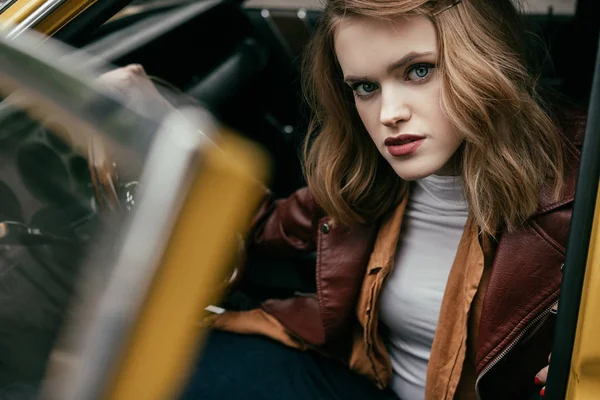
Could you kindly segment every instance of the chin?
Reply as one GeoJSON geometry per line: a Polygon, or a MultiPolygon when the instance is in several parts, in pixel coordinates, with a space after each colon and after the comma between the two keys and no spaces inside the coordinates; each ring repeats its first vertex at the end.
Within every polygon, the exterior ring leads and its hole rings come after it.
{"type": "Polygon", "coordinates": [[[441,169],[443,165],[438,167],[437,165],[408,165],[403,163],[403,165],[392,165],[393,169],[400,178],[406,181],[412,181],[419,180],[434,174],[441,169]]]}
{"type": "Polygon", "coordinates": [[[433,172],[429,173],[420,173],[416,171],[414,172],[406,172],[400,173],[396,171],[397,174],[402,180],[407,181],[413,181],[418,180],[424,178],[433,174],[433,172]]]}

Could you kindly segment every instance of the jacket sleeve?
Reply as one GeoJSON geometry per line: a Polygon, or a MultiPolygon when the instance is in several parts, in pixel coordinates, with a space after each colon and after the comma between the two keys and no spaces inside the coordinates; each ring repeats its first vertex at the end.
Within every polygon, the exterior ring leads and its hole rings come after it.
{"type": "Polygon", "coordinates": [[[285,256],[305,252],[311,252],[316,250],[317,231],[319,219],[324,213],[316,203],[308,188],[301,188],[287,198],[281,199],[275,199],[272,193],[268,192],[265,197],[254,220],[248,239],[248,250],[254,252],[285,256]]]}

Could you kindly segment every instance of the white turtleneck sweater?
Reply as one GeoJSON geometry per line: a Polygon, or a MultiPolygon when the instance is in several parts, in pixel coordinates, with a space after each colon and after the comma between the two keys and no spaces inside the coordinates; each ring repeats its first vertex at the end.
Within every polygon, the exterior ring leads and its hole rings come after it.
{"type": "Polygon", "coordinates": [[[468,210],[460,177],[432,175],[413,183],[411,189],[395,257],[394,269],[382,290],[380,318],[385,327],[384,332],[393,367],[392,388],[401,400],[424,400],[426,374],[432,344],[438,322],[441,304],[449,273],[454,260],[467,218],[468,210]]]}

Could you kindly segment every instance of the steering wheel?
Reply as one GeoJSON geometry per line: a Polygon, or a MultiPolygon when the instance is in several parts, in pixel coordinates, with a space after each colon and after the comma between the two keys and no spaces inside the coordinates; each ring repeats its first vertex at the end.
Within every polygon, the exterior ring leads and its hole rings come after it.
{"type": "Polygon", "coordinates": [[[108,156],[105,148],[97,138],[92,137],[90,140],[88,154],[88,163],[92,184],[95,202],[99,211],[104,212],[121,212],[122,208],[117,191],[119,181],[115,165],[108,156]]]}
{"type": "MultiPolygon", "coordinates": [[[[87,155],[68,150],[68,157],[76,157],[83,162],[83,169],[87,161],[87,169],[89,173],[89,185],[96,211],[107,216],[116,215],[120,217],[134,209],[136,205],[139,183],[120,171],[117,159],[127,162],[127,160],[121,156],[117,158],[108,145],[101,137],[91,135],[78,148],[85,151],[87,145],[87,155]]],[[[9,141],[16,147],[21,147],[21,141],[26,145],[32,144],[38,148],[43,148],[47,153],[60,155],[66,149],[50,149],[47,140],[51,135],[47,134],[39,135],[34,133],[42,127],[39,121],[35,121],[24,113],[19,107],[15,107],[2,101],[0,105],[0,140],[9,141]]],[[[242,267],[243,261],[239,256],[235,267],[231,269],[231,273],[225,280],[224,285],[226,289],[230,289],[238,283],[242,275],[242,267]]],[[[52,158],[60,167],[64,167],[66,155],[62,160],[56,155],[56,159],[52,158]]],[[[17,162],[7,157],[6,161],[9,165],[17,162]]],[[[19,230],[23,233],[19,237],[25,237],[28,230],[19,230]]],[[[46,186],[46,192],[53,192],[56,190],[46,186]]],[[[46,235],[42,235],[35,240],[44,240],[46,235]]],[[[29,158],[31,163],[35,163],[37,159],[29,158]]],[[[60,205],[60,200],[54,199],[55,204],[60,205]]],[[[130,171],[123,164],[122,170],[130,171]]],[[[38,176],[36,183],[44,176],[38,176]]],[[[64,176],[70,175],[65,169],[64,176]]],[[[243,255],[243,249],[237,253],[243,255]]],[[[25,191],[32,188],[21,188],[25,191]]],[[[43,169],[40,174],[44,175],[43,169]]],[[[71,183],[66,183],[66,187],[71,183]]]]}
{"type": "MultiPolygon", "coordinates": [[[[89,143],[88,162],[92,183],[95,203],[99,212],[111,214],[116,214],[125,213],[134,209],[136,202],[136,196],[139,186],[138,181],[126,182],[121,181],[118,171],[118,166],[111,156],[106,147],[99,138],[92,138],[89,143]]],[[[243,266],[245,262],[244,252],[245,254],[244,241],[238,236],[238,242],[239,248],[237,252],[237,256],[230,274],[226,278],[223,283],[223,293],[231,290],[241,281],[243,266]]]]}
{"type": "Polygon", "coordinates": [[[136,201],[136,194],[140,184],[136,181],[122,182],[117,169],[117,165],[112,159],[106,148],[100,139],[96,137],[92,137],[89,142],[88,157],[88,164],[96,207],[100,212],[119,213],[130,211],[135,207],[136,201]]]}

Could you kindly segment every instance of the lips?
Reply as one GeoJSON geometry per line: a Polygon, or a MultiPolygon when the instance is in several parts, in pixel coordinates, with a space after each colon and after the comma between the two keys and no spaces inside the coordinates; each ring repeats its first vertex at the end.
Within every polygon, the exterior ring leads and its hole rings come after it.
{"type": "Polygon", "coordinates": [[[404,134],[394,137],[390,137],[385,140],[384,143],[385,146],[395,146],[402,145],[415,141],[420,140],[425,138],[422,136],[410,134],[404,134]]]}
{"type": "Polygon", "coordinates": [[[397,157],[408,155],[415,152],[425,140],[423,136],[408,134],[404,134],[394,137],[390,137],[385,140],[384,143],[388,151],[392,156],[397,157]]]}

